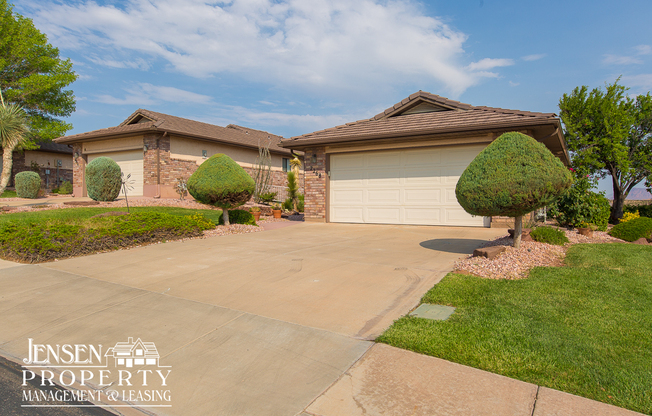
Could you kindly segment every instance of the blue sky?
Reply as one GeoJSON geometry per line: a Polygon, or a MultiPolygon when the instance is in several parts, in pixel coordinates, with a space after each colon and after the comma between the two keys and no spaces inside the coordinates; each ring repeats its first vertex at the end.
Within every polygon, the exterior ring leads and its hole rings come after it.
{"type": "Polygon", "coordinates": [[[430,1],[316,0],[269,1],[265,0],[148,0],[91,1],[85,0],[19,0],[14,9],[32,20],[73,63],[79,78],[72,86],[77,98],[77,110],[68,120],[75,126],[69,135],[116,125],[139,107],[221,125],[235,123],[289,137],[373,116],[419,89],[475,105],[557,113],[559,98],[581,84],[598,88],[620,76],[632,95],[652,90],[652,0],[588,1],[434,0],[430,1]]]}

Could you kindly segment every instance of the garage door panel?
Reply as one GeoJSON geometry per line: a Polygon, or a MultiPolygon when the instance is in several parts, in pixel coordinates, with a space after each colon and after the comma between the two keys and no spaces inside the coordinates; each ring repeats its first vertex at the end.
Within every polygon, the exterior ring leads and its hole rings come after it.
{"type": "Polygon", "coordinates": [[[400,205],[400,189],[368,189],[366,203],[377,205],[381,204],[400,205]]]}
{"type": "Polygon", "coordinates": [[[472,217],[460,207],[455,196],[455,186],[464,169],[485,146],[472,146],[442,147],[393,151],[381,151],[331,155],[330,164],[330,222],[345,222],[395,224],[484,226],[484,217],[472,217]],[[364,172],[363,180],[360,180],[360,172],[364,172]]]}

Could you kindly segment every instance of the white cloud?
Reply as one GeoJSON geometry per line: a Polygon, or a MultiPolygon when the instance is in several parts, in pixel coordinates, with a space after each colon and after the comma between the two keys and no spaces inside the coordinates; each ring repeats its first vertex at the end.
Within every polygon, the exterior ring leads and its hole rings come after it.
{"type": "Polygon", "coordinates": [[[619,65],[623,65],[640,64],[643,62],[638,58],[630,56],[624,56],[608,54],[604,54],[603,63],[608,64],[619,65]]]}
{"type": "Polygon", "coordinates": [[[212,98],[208,96],[187,91],[172,87],[162,86],[157,86],[146,83],[140,83],[124,89],[126,92],[125,98],[119,98],[109,95],[100,95],[96,97],[95,101],[107,104],[122,105],[135,105],[142,106],[155,105],[164,102],[186,103],[197,104],[211,104],[212,98]]]}
{"type": "Polygon", "coordinates": [[[640,75],[624,76],[622,78],[622,84],[631,87],[640,87],[648,90],[652,90],[652,74],[638,74],[640,75]]]}
{"type": "Polygon", "coordinates": [[[470,64],[466,67],[471,71],[484,71],[498,67],[502,67],[514,65],[514,61],[511,59],[501,59],[485,58],[479,61],[470,64]]]}
{"type": "Polygon", "coordinates": [[[516,82],[509,81],[509,85],[513,87],[517,87],[516,86],[520,85],[520,83],[516,82]]]}
{"type": "Polygon", "coordinates": [[[635,51],[636,50],[638,55],[647,55],[652,54],[652,46],[648,45],[639,45],[635,47],[635,51]]]}
{"type": "Polygon", "coordinates": [[[526,61],[534,61],[539,60],[545,57],[547,55],[545,54],[534,54],[530,55],[524,56],[520,59],[522,59],[526,61]]]}
{"type": "Polygon", "coordinates": [[[23,7],[29,9],[38,27],[43,28],[57,46],[83,51],[92,49],[94,54],[89,59],[97,64],[113,67],[149,69],[157,59],[168,63],[168,69],[194,77],[203,78],[222,73],[235,74],[246,79],[287,86],[312,88],[323,93],[347,91],[368,91],[379,85],[417,79],[425,83],[437,82],[443,84],[446,92],[456,96],[485,77],[498,75],[485,70],[514,64],[512,60],[486,58],[465,67],[463,45],[468,36],[452,29],[439,19],[423,14],[422,6],[410,0],[233,0],[228,2],[203,0],[126,0],[115,5],[102,5],[90,0],[66,4],[50,1],[24,0],[23,7]]]}

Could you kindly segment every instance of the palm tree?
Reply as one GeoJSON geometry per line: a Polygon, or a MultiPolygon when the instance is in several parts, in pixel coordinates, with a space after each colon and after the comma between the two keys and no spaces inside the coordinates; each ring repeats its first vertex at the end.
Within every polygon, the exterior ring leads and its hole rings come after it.
{"type": "Polygon", "coordinates": [[[9,181],[11,175],[13,162],[13,151],[22,143],[26,140],[29,130],[26,113],[20,106],[13,104],[6,105],[0,90],[0,144],[3,150],[2,165],[2,172],[0,176],[0,195],[3,193],[9,181]]]}

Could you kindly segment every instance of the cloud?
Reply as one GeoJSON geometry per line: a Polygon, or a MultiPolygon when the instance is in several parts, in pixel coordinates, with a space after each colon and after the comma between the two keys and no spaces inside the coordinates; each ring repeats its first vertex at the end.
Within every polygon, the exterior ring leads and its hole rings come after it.
{"type": "Polygon", "coordinates": [[[539,60],[545,57],[547,55],[545,54],[533,54],[531,55],[523,56],[521,59],[525,61],[534,61],[539,60]]]}
{"type": "Polygon", "coordinates": [[[423,14],[423,5],[410,0],[258,0],[233,0],[228,2],[203,0],[127,0],[114,4],[101,4],[88,0],[65,4],[52,0],[24,0],[22,7],[28,9],[35,22],[60,47],[83,51],[92,49],[95,54],[89,58],[93,63],[118,68],[136,68],[147,71],[157,59],[167,63],[167,69],[193,77],[204,78],[222,74],[232,74],[247,80],[314,90],[323,93],[330,93],[375,91],[376,85],[417,80],[421,83],[439,82],[450,95],[457,96],[485,77],[496,77],[497,73],[486,70],[514,64],[512,60],[486,58],[466,66],[463,45],[467,38],[465,34],[451,28],[438,18],[423,14]]]}
{"type": "Polygon", "coordinates": [[[641,64],[643,63],[640,59],[635,57],[629,56],[621,56],[617,55],[605,54],[603,59],[603,63],[613,65],[622,65],[641,64]]]}
{"type": "Polygon", "coordinates": [[[124,98],[119,98],[109,95],[100,95],[96,97],[95,101],[107,104],[120,105],[128,105],[149,106],[158,104],[162,102],[188,103],[191,104],[202,104],[204,105],[212,103],[212,98],[208,96],[187,91],[172,87],[162,86],[157,86],[146,83],[140,83],[124,89],[127,92],[124,98]]]}
{"type": "Polygon", "coordinates": [[[509,85],[513,87],[517,87],[516,86],[520,85],[520,83],[516,82],[509,81],[509,85]]]}
{"type": "Polygon", "coordinates": [[[640,75],[624,76],[622,78],[622,84],[632,87],[640,87],[644,89],[651,90],[652,88],[652,74],[638,74],[640,75]]]}
{"type": "Polygon", "coordinates": [[[636,50],[638,55],[647,55],[652,54],[652,46],[648,45],[639,45],[635,47],[635,51],[636,50]]]}

